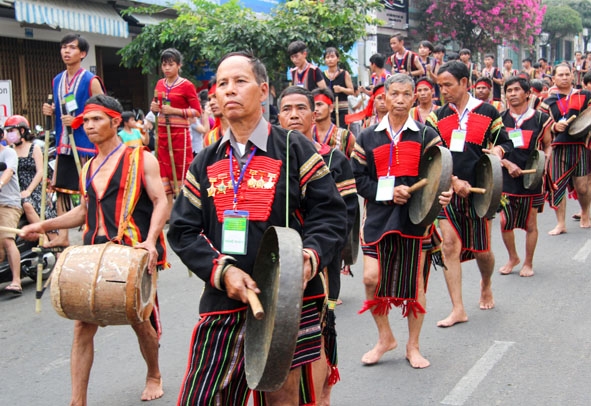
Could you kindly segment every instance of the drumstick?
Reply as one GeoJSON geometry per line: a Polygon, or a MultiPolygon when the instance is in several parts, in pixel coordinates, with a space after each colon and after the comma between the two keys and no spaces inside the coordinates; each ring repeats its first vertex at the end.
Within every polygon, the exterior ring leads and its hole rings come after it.
{"type": "Polygon", "coordinates": [[[535,174],[537,171],[537,169],[526,169],[521,171],[522,174],[535,174]]]}
{"type": "Polygon", "coordinates": [[[577,118],[577,116],[575,115],[571,116],[566,122],[566,124],[570,124],[571,122],[577,118]]]}
{"type": "Polygon", "coordinates": [[[423,178],[408,188],[407,192],[410,194],[411,194],[418,190],[423,188],[424,187],[428,184],[428,180],[425,178],[423,178]]]}
{"type": "Polygon", "coordinates": [[[480,194],[485,194],[487,190],[484,188],[470,187],[469,189],[471,193],[480,194]]]}
{"type": "Polygon", "coordinates": [[[264,318],[265,314],[261,303],[255,291],[247,288],[247,293],[248,301],[255,319],[260,320],[264,318]]]}
{"type": "Polygon", "coordinates": [[[4,232],[20,234],[21,232],[21,230],[17,228],[13,228],[4,226],[0,226],[0,231],[4,232]]]}

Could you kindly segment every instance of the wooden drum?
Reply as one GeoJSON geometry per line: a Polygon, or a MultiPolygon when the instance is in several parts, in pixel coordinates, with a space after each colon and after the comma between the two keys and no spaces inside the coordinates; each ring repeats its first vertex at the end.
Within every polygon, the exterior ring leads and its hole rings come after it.
{"type": "Polygon", "coordinates": [[[51,298],[53,306],[57,313],[65,318],[103,325],[113,325],[136,324],[147,320],[152,312],[156,291],[156,273],[149,274],[147,268],[149,255],[147,251],[109,242],[105,244],[72,246],[63,251],[56,263],[51,280],[51,298]]]}

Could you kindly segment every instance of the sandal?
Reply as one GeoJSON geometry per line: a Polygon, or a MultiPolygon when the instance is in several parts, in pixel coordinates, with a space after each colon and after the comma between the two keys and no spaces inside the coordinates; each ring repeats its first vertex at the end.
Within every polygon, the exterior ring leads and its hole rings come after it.
{"type": "Polygon", "coordinates": [[[11,284],[5,287],[4,290],[14,294],[17,295],[22,295],[22,288],[20,285],[13,283],[11,283],[11,284]]]}

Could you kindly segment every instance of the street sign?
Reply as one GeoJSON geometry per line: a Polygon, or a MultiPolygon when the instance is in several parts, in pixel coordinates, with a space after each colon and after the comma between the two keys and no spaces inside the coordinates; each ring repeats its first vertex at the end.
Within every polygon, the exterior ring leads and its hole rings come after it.
{"type": "Polygon", "coordinates": [[[7,118],[12,115],[12,103],[13,99],[12,94],[12,87],[11,80],[0,80],[0,125],[3,126],[7,118]]]}

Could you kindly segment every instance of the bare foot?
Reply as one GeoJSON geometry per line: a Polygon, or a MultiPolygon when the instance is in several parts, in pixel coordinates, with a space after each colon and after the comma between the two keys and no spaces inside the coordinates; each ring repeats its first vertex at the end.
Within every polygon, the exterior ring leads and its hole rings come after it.
{"type": "Polygon", "coordinates": [[[148,378],[146,380],[146,385],[144,391],[142,392],[141,399],[143,401],[148,401],[157,399],[163,396],[162,379],[148,378]]]}
{"type": "Polygon", "coordinates": [[[519,274],[522,277],[530,277],[534,275],[534,272],[532,266],[524,265],[521,270],[519,274]]]}
{"type": "Polygon", "coordinates": [[[502,267],[499,269],[499,273],[503,275],[507,275],[512,273],[514,267],[520,263],[520,259],[517,257],[518,258],[514,259],[509,258],[508,262],[502,267]]]}
{"type": "Polygon", "coordinates": [[[463,323],[468,321],[468,318],[465,312],[463,311],[455,313],[453,310],[448,317],[444,319],[437,322],[437,327],[447,328],[459,323],[463,323]]]}
{"type": "Polygon", "coordinates": [[[549,235],[554,236],[563,234],[567,232],[565,227],[557,226],[556,227],[548,232],[549,235]]]}
{"type": "Polygon", "coordinates": [[[482,310],[487,310],[495,308],[495,304],[490,284],[486,287],[483,286],[482,281],[481,282],[481,295],[479,303],[481,311],[482,310]]]}
{"type": "Polygon", "coordinates": [[[406,358],[411,366],[416,369],[421,369],[426,368],[430,366],[430,362],[420,354],[419,348],[409,348],[407,344],[406,358]]]}
{"type": "Polygon", "coordinates": [[[582,220],[581,219],[580,226],[582,228],[591,228],[591,222],[587,221],[586,222],[582,220]]]}
{"type": "Polygon", "coordinates": [[[365,353],[362,358],[361,361],[364,365],[368,366],[373,365],[379,362],[384,353],[394,350],[397,346],[397,342],[395,340],[386,344],[382,344],[379,340],[373,349],[365,353]]]}

